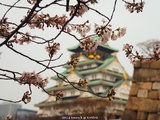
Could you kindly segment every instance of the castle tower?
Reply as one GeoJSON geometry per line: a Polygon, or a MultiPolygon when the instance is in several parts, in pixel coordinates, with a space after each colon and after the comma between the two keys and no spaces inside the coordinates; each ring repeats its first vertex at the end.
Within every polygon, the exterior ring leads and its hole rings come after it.
{"type": "MultiPolygon", "coordinates": [[[[65,71],[61,73],[64,76],[71,82],[74,83],[78,83],[80,79],[82,80],[86,80],[88,81],[87,86],[87,90],[89,90],[97,94],[102,95],[107,95],[109,89],[116,88],[117,95],[116,93],[115,98],[116,99],[111,102],[107,100],[102,99],[91,94],[86,92],[82,92],[75,89],[70,85],[64,82],[56,76],[52,77],[53,80],[56,80],[57,85],[54,86],[46,89],[46,91],[51,92],[63,91],[64,97],[63,95],[62,101],[58,101],[58,102],[55,101],[55,97],[51,96],[48,97],[48,99],[36,105],[37,106],[39,107],[39,115],[43,117],[54,117],[59,116],[70,115],[83,114],[83,113],[86,109],[87,108],[82,105],[83,102],[87,104],[91,104],[92,108],[88,109],[88,111],[92,109],[98,109],[93,107],[94,106],[91,102],[95,104],[96,104],[98,100],[100,102],[105,104],[101,104],[101,108],[104,107],[103,111],[105,111],[105,114],[110,111],[111,112],[117,114],[117,117],[121,115],[125,105],[126,101],[127,101],[130,88],[129,80],[131,80],[131,77],[129,77],[122,66],[119,62],[117,58],[116,54],[119,50],[112,48],[107,44],[99,44],[97,48],[94,52],[86,52],[78,45],[72,47],[67,50],[71,52],[72,52],[75,57],[76,55],[79,59],[79,61],[75,68],[73,70],[71,65],[65,65],[65,71]],[[85,101],[89,101],[89,103],[83,101],[83,98],[85,101]],[[111,103],[112,103],[111,107],[109,107],[110,102],[111,103]],[[106,105],[104,101],[108,101],[106,105]],[[79,104],[78,102],[79,99],[79,104]],[[73,106],[74,103],[74,108],[73,106]]],[[[96,37],[94,37],[95,40],[100,38],[96,37]]]]}

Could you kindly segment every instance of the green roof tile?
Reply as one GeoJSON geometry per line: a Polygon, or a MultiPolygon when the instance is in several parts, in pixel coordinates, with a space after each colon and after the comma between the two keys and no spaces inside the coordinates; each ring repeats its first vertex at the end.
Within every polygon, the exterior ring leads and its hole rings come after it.
{"type": "MultiPolygon", "coordinates": [[[[114,52],[118,52],[118,50],[111,47],[109,45],[99,44],[97,48],[98,49],[104,48],[102,49],[105,50],[109,50],[112,54],[114,52]]],[[[70,48],[68,48],[68,50],[73,52],[80,51],[78,52],[83,51],[81,47],[80,49],[80,45],[76,45],[70,48]]],[[[96,36],[92,37],[96,40],[100,40],[102,38],[98,36],[96,36]]]]}
{"type": "Polygon", "coordinates": [[[105,67],[112,63],[116,58],[117,57],[113,56],[111,57],[106,59],[104,62],[99,68],[100,69],[105,67]]]}
{"type": "MultiPolygon", "coordinates": [[[[108,81],[104,80],[92,80],[87,83],[88,86],[97,85],[101,84],[110,86],[115,87],[116,87],[123,83],[124,80],[121,80],[115,83],[115,82],[108,81]]],[[[51,90],[55,91],[58,90],[62,90],[72,88],[74,88],[70,85],[65,85],[62,87],[54,86],[46,89],[46,91],[51,91],[51,90]]],[[[78,87],[80,86],[76,85],[74,86],[78,87]]]]}
{"type": "MultiPolygon", "coordinates": [[[[88,59],[90,60],[78,62],[77,65],[77,66],[82,65],[94,63],[98,63],[102,64],[103,62],[104,61],[93,59],[88,59]]],[[[70,65],[65,65],[64,67],[68,68],[72,66],[70,65]]]]}

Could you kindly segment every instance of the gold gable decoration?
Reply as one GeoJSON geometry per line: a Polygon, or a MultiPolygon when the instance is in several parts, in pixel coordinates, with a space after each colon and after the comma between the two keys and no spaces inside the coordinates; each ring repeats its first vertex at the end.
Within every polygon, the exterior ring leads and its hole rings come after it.
{"type": "Polygon", "coordinates": [[[70,75],[75,75],[75,72],[71,71],[73,72],[70,72],[70,75]]]}
{"type": "Polygon", "coordinates": [[[123,77],[126,81],[127,79],[127,74],[125,73],[123,73],[123,77]]]}
{"type": "Polygon", "coordinates": [[[126,81],[127,79],[127,74],[125,73],[123,73],[123,78],[125,79],[125,83],[124,81],[123,85],[129,86],[128,82],[126,81]]]}
{"type": "Polygon", "coordinates": [[[117,58],[113,61],[116,62],[118,63],[117,54],[117,52],[114,52],[114,56],[117,58]]]}
{"type": "Polygon", "coordinates": [[[107,71],[109,69],[107,68],[102,69],[107,71]]]}
{"type": "Polygon", "coordinates": [[[50,94],[54,94],[54,91],[52,90],[51,89],[50,94]]]}
{"type": "Polygon", "coordinates": [[[94,59],[94,55],[90,54],[88,57],[88,58],[93,59],[94,59]]]}
{"type": "Polygon", "coordinates": [[[129,85],[126,80],[123,84],[124,85],[129,86],[129,85]]]}
{"type": "Polygon", "coordinates": [[[60,84],[60,85],[57,86],[59,87],[64,87],[64,84],[60,84]]]}
{"type": "Polygon", "coordinates": [[[114,52],[114,55],[117,59],[117,52],[114,52]]]}
{"type": "Polygon", "coordinates": [[[100,59],[101,57],[98,53],[97,55],[95,51],[93,54],[89,54],[88,57],[88,58],[93,59],[100,59]]]}

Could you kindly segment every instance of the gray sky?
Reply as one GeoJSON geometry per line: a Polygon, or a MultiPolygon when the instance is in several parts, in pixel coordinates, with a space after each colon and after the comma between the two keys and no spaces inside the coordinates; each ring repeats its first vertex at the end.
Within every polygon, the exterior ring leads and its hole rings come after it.
{"type": "MultiPolygon", "coordinates": [[[[110,41],[109,45],[120,50],[118,54],[118,58],[120,62],[124,67],[129,75],[132,75],[133,71],[133,68],[128,59],[125,56],[123,51],[122,53],[123,44],[128,43],[134,45],[138,43],[152,38],[156,39],[160,39],[160,12],[159,14],[160,9],[159,4],[160,6],[160,0],[145,1],[145,6],[143,12],[138,14],[136,13],[130,13],[124,8],[124,3],[119,0],[118,1],[117,7],[111,24],[113,28],[122,27],[127,27],[127,34],[122,38],[115,41],[110,41]]],[[[0,56],[0,67],[4,68],[18,71],[22,72],[27,71],[38,71],[41,67],[30,61],[16,54],[9,50],[4,47],[3,46],[0,50],[3,53],[0,56]]],[[[4,98],[9,99],[16,100],[21,98],[24,92],[28,90],[28,86],[20,85],[18,83],[11,81],[0,81],[0,98],[4,98]]],[[[62,58],[58,61],[54,62],[53,65],[57,65],[65,62],[69,60],[70,53],[65,49],[77,44],[78,42],[71,37],[65,34],[63,34],[55,41],[60,42],[61,46],[61,50],[56,54],[55,58],[63,52],[62,58]]],[[[15,46],[16,49],[21,51],[29,55],[34,58],[42,60],[48,56],[48,55],[44,48],[34,44],[35,45],[31,45],[15,46]]],[[[46,99],[48,95],[42,92],[42,90],[32,86],[33,90],[32,99],[30,103],[25,106],[22,102],[24,108],[38,109],[32,106],[46,99]]],[[[101,2],[95,7],[104,14],[109,15],[112,9],[113,4],[113,0],[100,0],[101,2]]],[[[74,22],[87,20],[89,18],[91,22],[96,23],[101,23],[102,18],[97,16],[97,14],[93,12],[89,12],[84,14],[83,18],[80,18],[73,20],[74,22]]],[[[44,31],[39,31],[37,29],[29,31],[37,35],[40,35],[47,38],[52,37],[56,31],[51,29],[44,31]]],[[[25,11],[15,10],[9,13],[8,16],[11,20],[18,21],[18,18],[24,16],[25,11]]],[[[64,11],[64,9],[52,8],[48,8],[45,12],[52,11],[54,16],[56,13],[54,12],[58,9],[58,13],[62,14],[64,11]]],[[[47,77],[49,78],[55,74],[50,71],[48,71],[44,73],[43,72],[42,77],[47,77]]],[[[0,6],[0,13],[4,13],[5,9],[1,6],[0,6]]],[[[13,0],[7,1],[9,0],[0,0],[6,3],[13,2],[13,0]]],[[[51,80],[48,86],[56,85],[51,80]]],[[[55,70],[61,71],[65,69],[59,68],[55,70]]],[[[28,31],[28,28],[23,30],[28,31]]],[[[3,15],[1,14],[0,17],[3,15]]]]}

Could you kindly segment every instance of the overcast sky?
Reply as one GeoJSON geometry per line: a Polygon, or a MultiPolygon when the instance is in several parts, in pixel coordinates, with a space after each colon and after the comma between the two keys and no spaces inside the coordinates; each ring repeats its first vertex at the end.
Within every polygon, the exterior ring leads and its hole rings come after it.
{"type": "MultiPolygon", "coordinates": [[[[125,56],[124,52],[122,52],[123,44],[128,43],[134,45],[140,42],[150,39],[160,39],[160,12],[159,14],[160,9],[159,4],[160,6],[160,0],[145,1],[145,6],[143,12],[138,14],[136,13],[130,13],[124,8],[124,3],[119,0],[118,1],[117,7],[111,24],[113,28],[122,27],[127,27],[127,34],[122,38],[115,41],[109,41],[109,45],[117,49],[119,49],[118,58],[121,64],[122,64],[129,75],[132,75],[133,71],[133,66],[125,56]]],[[[41,67],[30,61],[16,54],[9,50],[4,47],[3,46],[0,50],[2,53],[0,56],[0,67],[7,69],[15,70],[20,72],[29,71],[38,71],[41,67]]],[[[15,100],[19,100],[22,96],[25,91],[28,90],[28,86],[20,85],[18,83],[11,81],[0,81],[0,98],[3,98],[15,100]]],[[[61,45],[61,50],[56,54],[55,58],[63,52],[62,58],[58,61],[53,63],[55,65],[59,64],[64,63],[69,60],[70,54],[66,49],[75,45],[79,43],[71,37],[66,35],[67,34],[62,34],[57,40],[61,45]]],[[[29,55],[34,58],[39,59],[43,59],[47,57],[46,51],[39,46],[31,45],[25,45],[21,46],[15,46],[17,50],[19,50],[29,55]]],[[[42,101],[49,97],[44,93],[40,89],[33,87],[33,91],[31,103],[25,105],[22,102],[24,108],[38,109],[32,106],[42,101]]],[[[99,11],[102,11],[102,13],[110,16],[110,13],[112,9],[113,4],[113,0],[98,0],[101,1],[96,7],[99,11]]],[[[101,23],[102,18],[97,15],[97,14],[93,12],[89,12],[84,14],[83,18],[73,20],[76,21],[80,21],[80,20],[84,21],[89,18],[91,22],[97,23],[101,23]]],[[[7,14],[10,19],[16,21],[20,17],[24,16],[25,11],[14,10],[7,14]]],[[[30,32],[46,37],[52,37],[55,33],[49,29],[47,32],[40,32],[36,30],[30,32]]],[[[51,12],[52,10],[54,16],[57,9],[59,13],[62,13],[66,10],[59,8],[50,8],[44,12],[51,12]]],[[[47,77],[49,78],[55,74],[47,70],[41,77],[47,77]]],[[[0,6],[0,18],[2,14],[6,9],[0,6]]],[[[8,3],[9,2],[13,2],[13,0],[1,0],[0,2],[8,3]]],[[[49,82],[50,87],[56,84],[53,82],[49,82]]],[[[65,69],[59,68],[55,70],[61,71],[65,69]]]]}

